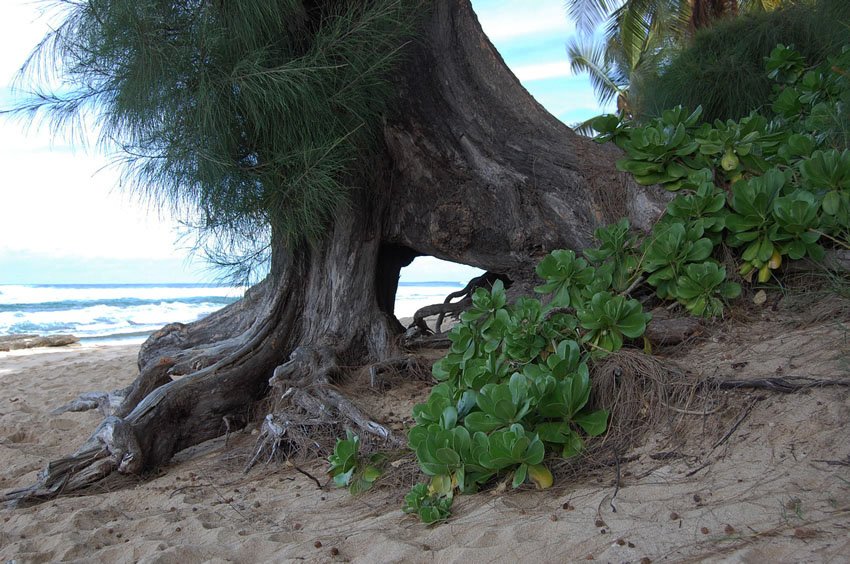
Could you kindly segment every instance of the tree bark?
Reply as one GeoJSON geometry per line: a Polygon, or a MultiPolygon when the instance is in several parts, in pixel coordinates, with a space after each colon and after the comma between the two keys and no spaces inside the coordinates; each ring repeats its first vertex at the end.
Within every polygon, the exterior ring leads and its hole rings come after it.
{"type": "Polygon", "coordinates": [[[397,80],[398,100],[384,127],[385,150],[371,165],[370,185],[353,192],[350,208],[342,210],[324,242],[287,251],[275,239],[270,275],[240,301],[196,323],[170,325],[151,336],[139,352],[139,374],[122,404],[75,455],[49,465],[37,485],[8,494],[6,498],[29,503],[85,487],[116,473],[139,474],[166,463],[177,451],[213,437],[249,420],[251,407],[269,391],[269,381],[302,411],[321,404],[352,425],[390,441],[398,439],[343,399],[330,385],[341,373],[339,366],[362,365],[399,357],[398,336],[402,328],[392,313],[400,269],[421,254],[479,267],[510,279],[518,289],[533,285],[535,264],[554,248],[582,249],[591,243],[594,228],[626,216],[638,227],[647,228],[664,207],[661,193],[637,185],[615,169],[616,149],[579,136],[545,111],[517,81],[481,29],[468,0],[437,0],[418,40],[413,43],[397,80]]]}

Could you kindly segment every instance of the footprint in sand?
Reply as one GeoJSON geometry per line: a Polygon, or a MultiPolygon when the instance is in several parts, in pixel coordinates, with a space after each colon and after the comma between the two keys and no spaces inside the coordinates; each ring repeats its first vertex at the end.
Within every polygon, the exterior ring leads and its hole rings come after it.
{"type": "Polygon", "coordinates": [[[25,430],[19,429],[3,437],[8,442],[14,444],[28,443],[32,442],[31,440],[30,433],[25,430]]]}
{"type": "Polygon", "coordinates": [[[104,509],[82,509],[77,511],[73,516],[71,520],[71,526],[76,529],[80,530],[89,531],[108,524],[122,516],[121,512],[112,508],[104,509]]]}

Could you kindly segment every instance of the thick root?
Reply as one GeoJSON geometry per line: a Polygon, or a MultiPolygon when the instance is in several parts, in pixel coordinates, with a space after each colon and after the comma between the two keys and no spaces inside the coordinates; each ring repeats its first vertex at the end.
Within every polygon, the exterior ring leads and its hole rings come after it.
{"type": "Polygon", "coordinates": [[[437,315],[434,333],[442,334],[442,323],[447,315],[456,319],[472,304],[472,296],[477,288],[491,289],[496,280],[502,280],[508,288],[512,282],[504,276],[493,272],[487,272],[482,275],[471,279],[465,287],[461,290],[448,294],[443,303],[426,306],[415,312],[412,327],[417,327],[426,335],[432,333],[425,322],[425,318],[437,315]],[[456,302],[452,301],[457,298],[461,299],[456,302]]]}
{"type": "Polygon", "coordinates": [[[347,429],[370,436],[389,448],[404,446],[404,441],[383,425],[375,421],[334,387],[333,382],[341,373],[333,351],[325,347],[298,347],[293,352],[288,362],[276,368],[269,384],[280,395],[275,404],[274,411],[265,417],[252,457],[245,469],[246,473],[261,460],[271,461],[280,453],[286,458],[310,454],[325,456],[333,446],[333,441],[347,429]]]}
{"type": "Polygon", "coordinates": [[[138,440],[133,429],[127,422],[114,416],[109,416],[101,423],[87,442],[72,455],[49,463],[39,475],[39,480],[35,485],[6,493],[0,500],[20,507],[47,500],[67,492],[73,492],[87,489],[111,476],[136,475],[141,471],[142,453],[138,440]]]}
{"type": "Polygon", "coordinates": [[[80,412],[97,409],[106,417],[114,415],[125,400],[131,388],[132,387],[129,387],[109,392],[97,391],[83,393],[74,400],[55,409],[50,412],[51,415],[59,415],[68,412],[80,412]]]}

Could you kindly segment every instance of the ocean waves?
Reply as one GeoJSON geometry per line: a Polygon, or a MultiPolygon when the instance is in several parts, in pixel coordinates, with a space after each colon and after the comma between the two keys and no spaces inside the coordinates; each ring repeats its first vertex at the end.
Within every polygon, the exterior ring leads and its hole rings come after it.
{"type": "MultiPolygon", "coordinates": [[[[41,335],[72,333],[85,341],[110,342],[142,341],[146,336],[167,324],[176,322],[187,323],[200,319],[240,298],[246,288],[196,284],[141,284],[134,285],[0,285],[0,335],[35,333],[41,335]]],[[[396,296],[395,313],[397,317],[409,317],[421,307],[436,303],[442,303],[447,295],[461,288],[461,284],[454,282],[401,282],[396,296]]]]}
{"type": "Polygon", "coordinates": [[[199,319],[233,302],[244,294],[244,288],[201,285],[36,285],[30,286],[0,286],[0,334],[16,334],[33,333],[44,335],[71,333],[83,339],[131,339],[138,340],[169,323],[176,322],[188,323],[199,319]]]}

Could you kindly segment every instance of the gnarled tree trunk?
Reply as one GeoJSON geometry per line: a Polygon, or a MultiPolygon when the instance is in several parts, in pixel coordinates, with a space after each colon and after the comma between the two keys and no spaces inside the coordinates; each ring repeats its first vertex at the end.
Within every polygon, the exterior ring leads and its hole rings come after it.
{"type": "Polygon", "coordinates": [[[385,126],[385,152],[374,163],[373,185],[354,192],[350,208],[341,211],[328,237],[320,244],[288,251],[275,240],[270,275],[240,301],[194,324],[171,324],[153,335],[140,349],[138,376],[120,407],[75,455],[48,465],[39,484],[7,495],[7,499],[35,501],[82,488],[115,473],[140,473],[166,463],[178,450],[223,434],[228,427],[247,423],[251,406],[268,392],[271,377],[276,385],[301,395],[301,406],[323,404],[367,431],[395,441],[390,432],[355,409],[327,385],[338,373],[337,366],[375,363],[397,355],[400,326],[392,311],[400,269],[422,254],[480,267],[510,278],[518,288],[528,287],[534,280],[533,268],[546,252],[556,248],[583,248],[591,243],[593,229],[624,216],[646,228],[662,209],[662,195],[636,185],[613,168],[617,150],[578,136],[544,110],[517,81],[480,28],[468,0],[440,0],[434,6],[397,79],[398,101],[385,126]]]}

